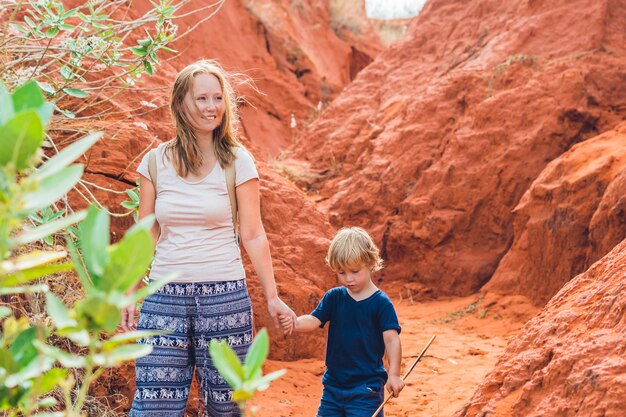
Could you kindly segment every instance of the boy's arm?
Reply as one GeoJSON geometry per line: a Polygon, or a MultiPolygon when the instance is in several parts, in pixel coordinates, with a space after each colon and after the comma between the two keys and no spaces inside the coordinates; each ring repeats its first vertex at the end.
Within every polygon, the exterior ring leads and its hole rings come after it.
{"type": "Polygon", "coordinates": [[[312,315],[303,315],[298,317],[296,321],[294,330],[297,332],[310,332],[320,328],[321,324],[322,324],[320,320],[316,317],[312,315]]]}
{"type": "Polygon", "coordinates": [[[387,387],[388,391],[392,393],[394,397],[398,396],[400,392],[404,387],[404,383],[400,376],[400,370],[402,354],[401,349],[401,344],[398,332],[396,329],[391,329],[383,332],[383,337],[389,363],[387,387]]]}

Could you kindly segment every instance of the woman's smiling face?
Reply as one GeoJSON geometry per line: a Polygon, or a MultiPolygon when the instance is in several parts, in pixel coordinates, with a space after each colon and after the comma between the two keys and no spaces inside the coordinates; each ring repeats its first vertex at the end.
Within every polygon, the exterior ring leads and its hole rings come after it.
{"type": "Polygon", "coordinates": [[[221,123],[224,115],[224,100],[222,87],[217,77],[211,74],[203,73],[195,76],[191,87],[185,98],[183,105],[185,113],[190,123],[195,130],[200,133],[209,133],[216,129],[221,123]]]}

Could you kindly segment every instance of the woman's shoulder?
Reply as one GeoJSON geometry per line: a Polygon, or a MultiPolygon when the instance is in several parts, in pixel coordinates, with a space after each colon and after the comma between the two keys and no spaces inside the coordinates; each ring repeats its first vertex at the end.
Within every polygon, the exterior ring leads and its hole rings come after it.
{"type": "Polygon", "coordinates": [[[243,160],[248,161],[254,163],[254,159],[252,155],[245,147],[241,146],[237,146],[234,150],[235,158],[238,159],[242,158],[243,160]]]}

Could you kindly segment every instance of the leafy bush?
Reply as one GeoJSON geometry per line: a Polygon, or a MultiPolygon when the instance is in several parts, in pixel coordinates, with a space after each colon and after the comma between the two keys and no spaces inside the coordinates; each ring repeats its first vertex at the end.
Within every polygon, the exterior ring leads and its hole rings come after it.
{"type": "Polygon", "coordinates": [[[247,401],[251,400],[256,392],[266,390],[269,386],[270,382],[282,376],[286,371],[284,370],[279,370],[264,376],[262,372],[262,366],[268,354],[269,348],[269,339],[267,331],[264,327],[257,335],[248,351],[243,365],[234,351],[225,340],[219,341],[212,339],[209,348],[209,352],[215,367],[233,390],[233,401],[237,402],[243,415],[245,415],[247,401]]]}
{"type": "Polygon", "coordinates": [[[110,246],[108,213],[95,208],[54,219],[38,227],[23,227],[24,222],[62,197],[76,184],[82,174],[82,164],[71,164],[100,138],[101,134],[92,134],[68,146],[45,163],[38,166],[42,156],[40,148],[44,139],[44,131],[52,113],[52,106],[46,102],[36,83],[31,81],[10,94],[4,85],[0,83],[0,182],[0,295],[39,292],[46,293],[46,308],[51,323],[30,323],[27,317],[14,317],[11,308],[0,306],[2,333],[0,337],[0,409],[7,411],[9,416],[31,415],[56,405],[56,399],[45,395],[58,386],[64,390],[65,411],[46,415],[79,416],[90,384],[107,368],[151,352],[151,346],[134,344],[135,339],[156,333],[142,331],[114,334],[120,323],[120,310],[157,290],[158,286],[148,286],[128,296],[128,291],[140,282],[152,259],[153,245],[150,230],[153,219],[145,219],[131,228],[120,242],[110,246]],[[69,308],[42,283],[33,283],[48,275],[69,270],[77,272],[86,295],[69,308]],[[33,250],[24,254],[24,248],[77,222],[81,238],[78,245],[66,234],[67,250],[33,250]],[[73,353],[47,343],[51,335],[68,340],[81,349],[81,354],[73,353]],[[64,369],[53,367],[57,362],[66,368],[83,369],[82,381],[78,382],[64,369]]]}

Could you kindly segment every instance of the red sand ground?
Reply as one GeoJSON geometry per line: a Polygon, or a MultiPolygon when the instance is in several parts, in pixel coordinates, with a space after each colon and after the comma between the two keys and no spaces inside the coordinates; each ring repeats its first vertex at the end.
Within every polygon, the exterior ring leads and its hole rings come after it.
{"type": "MultiPolygon", "coordinates": [[[[420,416],[451,416],[467,402],[480,382],[493,367],[507,342],[536,311],[523,297],[509,297],[496,301],[489,295],[480,301],[472,313],[461,314],[480,298],[475,295],[470,297],[441,299],[422,303],[393,297],[403,330],[401,335],[403,347],[403,374],[433,334],[437,336],[427,353],[407,379],[407,384],[400,397],[391,400],[385,408],[385,415],[389,417],[420,416]]],[[[314,417],[316,412],[322,389],[321,379],[324,369],[324,360],[312,359],[304,359],[292,362],[268,361],[265,371],[269,372],[286,368],[287,374],[273,383],[268,390],[259,394],[253,404],[259,407],[256,417],[314,417]]]]}

